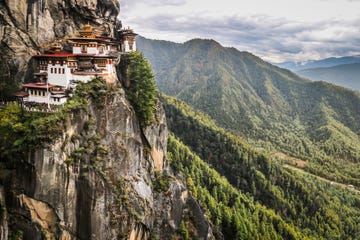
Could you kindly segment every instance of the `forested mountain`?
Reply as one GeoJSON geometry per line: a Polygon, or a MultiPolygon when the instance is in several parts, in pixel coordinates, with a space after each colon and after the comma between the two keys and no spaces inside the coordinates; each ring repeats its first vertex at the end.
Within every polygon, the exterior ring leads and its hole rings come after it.
{"type": "Polygon", "coordinates": [[[324,68],[348,64],[360,63],[360,56],[345,56],[347,57],[342,57],[334,58],[336,57],[327,58],[319,60],[315,60],[304,62],[286,62],[275,64],[276,65],[283,68],[286,68],[293,71],[298,71],[307,69],[320,68],[324,68]]]}
{"type": "Polygon", "coordinates": [[[346,87],[355,90],[360,91],[360,63],[355,63],[353,64],[349,64],[339,65],[331,67],[317,68],[307,69],[299,71],[298,72],[301,76],[309,78],[315,80],[323,80],[337,85],[346,87]]]}
{"type": "Polygon", "coordinates": [[[199,201],[218,230],[217,239],[221,239],[221,235],[226,239],[359,239],[360,229],[359,220],[360,200],[358,195],[349,190],[318,179],[307,174],[302,175],[291,169],[282,167],[282,162],[271,160],[268,155],[259,152],[247,145],[244,141],[220,128],[208,117],[199,112],[192,109],[183,102],[169,97],[162,97],[162,102],[165,108],[169,128],[177,138],[170,137],[168,147],[168,157],[173,169],[185,173],[190,191],[199,201]],[[190,149],[182,144],[190,145],[190,149]],[[217,174],[213,169],[217,170],[221,175],[217,174]]]}
{"type": "Polygon", "coordinates": [[[360,153],[360,94],[352,91],[323,82],[314,82],[304,79],[289,71],[272,65],[247,52],[241,52],[233,48],[225,48],[213,40],[201,40],[197,39],[181,44],[138,38],[138,46],[150,61],[156,74],[159,89],[165,93],[183,100],[196,109],[202,110],[215,120],[217,124],[245,139],[251,144],[275,155],[284,153],[304,160],[302,166],[307,170],[332,180],[360,186],[360,169],[359,165],[360,153]]]}

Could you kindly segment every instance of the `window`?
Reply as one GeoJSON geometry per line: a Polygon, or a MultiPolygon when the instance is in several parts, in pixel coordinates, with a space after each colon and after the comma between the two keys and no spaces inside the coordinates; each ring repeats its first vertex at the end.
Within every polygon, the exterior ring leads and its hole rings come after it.
{"type": "Polygon", "coordinates": [[[57,68],[54,68],[54,73],[57,74],[57,68]]]}
{"type": "Polygon", "coordinates": [[[63,67],[62,71],[62,74],[65,74],[65,69],[63,67]]]}
{"type": "Polygon", "coordinates": [[[45,92],[43,92],[43,96],[45,96],[45,92]]]}
{"type": "Polygon", "coordinates": [[[97,61],[98,66],[101,67],[105,67],[106,65],[106,60],[101,59],[97,61]]]}
{"type": "Polygon", "coordinates": [[[53,72],[53,68],[50,69],[52,75],[53,72]]]}
{"type": "Polygon", "coordinates": [[[30,90],[32,96],[34,94],[33,90],[30,90]]]}
{"type": "Polygon", "coordinates": [[[99,54],[103,54],[104,52],[104,48],[105,47],[101,46],[99,48],[99,54]]]}
{"type": "Polygon", "coordinates": [[[81,52],[83,53],[87,53],[87,45],[83,44],[81,46],[81,52]]]}

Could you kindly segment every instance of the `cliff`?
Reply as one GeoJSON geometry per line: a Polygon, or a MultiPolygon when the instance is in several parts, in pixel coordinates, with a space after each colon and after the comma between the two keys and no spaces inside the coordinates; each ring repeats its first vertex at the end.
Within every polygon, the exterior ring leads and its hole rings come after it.
{"type": "MultiPolygon", "coordinates": [[[[211,228],[196,200],[188,194],[183,174],[174,175],[167,162],[167,130],[165,112],[159,102],[155,115],[156,122],[142,129],[133,107],[127,99],[123,88],[118,84],[97,83],[91,87],[93,92],[83,93],[82,98],[72,99],[60,112],[37,116],[38,120],[18,130],[39,129],[44,136],[38,138],[29,134],[26,139],[13,139],[9,146],[17,145],[16,154],[0,153],[0,239],[60,239],[64,240],[77,239],[160,239],[181,238],[181,228],[186,224],[190,235],[200,239],[213,239],[211,228]],[[189,214],[197,218],[183,218],[189,214]],[[34,144],[30,147],[27,140],[34,144]]],[[[0,3],[0,41],[11,51],[11,59],[18,70],[17,78],[22,82],[27,72],[32,70],[30,59],[32,55],[47,47],[55,40],[59,41],[77,31],[84,24],[89,23],[105,33],[116,35],[114,30],[122,24],[117,18],[119,11],[118,0],[5,0],[0,3]]],[[[20,120],[25,114],[20,109],[17,113],[20,120]]]]}
{"type": "Polygon", "coordinates": [[[0,2],[0,39],[2,43],[8,47],[11,53],[13,62],[19,70],[17,78],[23,81],[31,55],[35,54],[55,40],[59,40],[65,37],[73,34],[84,25],[88,23],[97,27],[102,32],[114,35],[114,28],[121,26],[121,22],[117,19],[120,9],[119,4],[117,0],[25,0],[5,0],[0,2]]]}
{"type": "Polygon", "coordinates": [[[5,186],[6,199],[6,211],[1,201],[4,209],[0,223],[3,234],[9,230],[13,236],[19,233],[26,239],[161,239],[167,239],[177,236],[181,223],[185,221],[193,227],[193,235],[202,239],[212,239],[211,228],[196,200],[189,196],[182,175],[174,176],[166,161],[167,130],[165,112],[159,103],[156,115],[157,122],[142,130],[133,108],[127,100],[121,86],[106,86],[106,92],[95,97],[87,96],[87,102],[78,107],[68,108],[55,114],[69,113],[63,116],[61,133],[43,147],[28,152],[18,159],[1,159],[5,162],[7,174],[1,174],[0,182],[5,186]],[[186,214],[197,216],[196,220],[184,220],[186,214]]]}

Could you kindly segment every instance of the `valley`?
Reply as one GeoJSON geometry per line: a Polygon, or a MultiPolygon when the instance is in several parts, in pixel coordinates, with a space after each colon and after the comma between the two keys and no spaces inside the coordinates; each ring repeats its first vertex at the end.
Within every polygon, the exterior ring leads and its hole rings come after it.
{"type": "MultiPolygon", "coordinates": [[[[285,239],[350,239],[354,237],[353,232],[358,232],[357,227],[349,232],[342,223],[346,220],[349,227],[360,219],[358,212],[360,208],[360,195],[353,191],[308,173],[303,170],[290,167],[284,167],[283,163],[273,159],[265,153],[257,151],[243,140],[219,127],[207,116],[189,107],[182,101],[163,96],[162,101],[166,112],[169,129],[179,141],[188,146],[189,150],[174,150],[174,143],[169,143],[170,159],[174,169],[180,169],[191,177],[191,185],[198,182],[201,194],[194,193],[195,189],[190,187],[192,193],[198,196],[203,207],[213,213],[218,208],[223,205],[232,207],[234,214],[244,211],[243,207],[231,205],[226,197],[231,195],[222,195],[227,187],[218,187],[214,191],[214,181],[227,181],[240,192],[245,194],[245,198],[249,197],[266,209],[271,209],[283,219],[289,225],[287,229],[292,228],[292,237],[286,235],[285,239]],[[220,174],[211,180],[205,180],[209,175],[209,170],[200,170],[203,164],[208,164],[210,168],[215,170],[220,174]],[[200,163],[191,154],[196,154],[204,163],[200,163]],[[211,189],[210,193],[204,193],[211,189]],[[210,200],[213,196],[216,200],[210,200]],[[301,229],[300,233],[295,229],[301,229]]],[[[225,213],[216,212],[221,216],[216,222],[221,222],[218,226],[224,234],[222,223],[226,222],[225,226],[231,225],[231,236],[247,233],[246,227],[242,225],[236,227],[236,221],[230,221],[226,219],[236,219],[235,215],[231,218],[225,213]]],[[[246,217],[256,229],[257,217],[246,217]]],[[[267,235],[259,238],[263,239],[273,239],[279,237],[271,237],[267,235]]],[[[280,232],[274,233],[266,229],[267,234],[281,234],[280,232]]],[[[276,218],[275,216],[269,218],[264,217],[263,221],[276,218]]],[[[257,235],[265,232],[255,231],[257,235]]]]}
{"type": "MultiPolygon", "coordinates": [[[[288,9],[280,17],[272,14],[284,9],[273,2],[253,0],[255,8],[241,2],[223,3],[193,1],[51,0],[13,0],[0,2],[0,138],[0,240],[107,240],[118,239],[141,240],[233,240],[360,240],[360,105],[358,40],[355,34],[341,34],[341,39],[323,37],[324,21],[317,22],[310,19],[311,27],[292,19],[302,10],[291,5],[296,14],[288,9]],[[175,36],[176,42],[143,38],[144,32],[157,38],[175,36]],[[314,59],[328,56],[349,56],[315,61],[291,62],[296,59],[314,59]],[[290,60],[278,65],[263,60],[290,60]],[[259,10],[271,10],[266,17],[259,10]],[[255,13],[248,16],[242,14],[247,11],[255,13]]],[[[357,33],[358,21],[344,24],[357,33]]],[[[358,4],[354,1],[346,1],[341,7],[358,4]]],[[[327,7],[328,1],[318,0],[318,4],[327,7]]],[[[335,31],[341,30],[338,20],[335,31]]],[[[317,11],[317,17],[327,11],[317,11]]],[[[305,6],[316,4],[310,1],[305,6]]]]}

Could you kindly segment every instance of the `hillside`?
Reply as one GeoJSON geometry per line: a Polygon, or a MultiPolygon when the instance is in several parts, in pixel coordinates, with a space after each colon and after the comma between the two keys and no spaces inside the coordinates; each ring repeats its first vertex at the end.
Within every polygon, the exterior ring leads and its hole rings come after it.
{"type": "Polygon", "coordinates": [[[355,90],[360,91],[360,63],[355,63],[353,64],[349,64],[339,65],[331,67],[321,68],[314,68],[302,70],[297,72],[299,75],[315,80],[321,80],[329,82],[337,85],[346,87],[355,90]]]}
{"type": "Polygon", "coordinates": [[[169,97],[161,97],[165,108],[169,129],[177,138],[170,136],[168,147],[169,160],[174,170],[184,172],[187,177],[187,182],[191,193],[199,199],[208,216],[224,236],[224,239],[358,239],[360,229],[355,225],[360,219],[359,211],[360,198],[351,191],[307,175],[299,173],[289,168],[282,167],[282,162],[273,160],[268,156],[257,151],[237,137],[218,127],[208,116],[192,109],[183,102],[169,97]],[[187,144],[190,149],[182,145],[187,144]],[[213,168],[221,174],[216,173],[213,168]]]}
{"type": "Polygon", "coordinates": [[[360,63],[360,56],[345,56],[347,57],[342,57],[334,58],[336,57],[327,58],[319,60],[315,60],[303,62],[286,62],[275,64],[276,65],[283,68],[286,68],[293,71],[299,71],[307,69],[320,68],[324,68],[336,66],[349,64],[360,63]]]}
{"type": "Polygon", "coordinates": [[[359,164],[360,154],[360,94],[355,92],[323,82],[311,82],[287,70],[276,67],[247,52],[241,52],[233,48],[225,48],[213,40],[204,40],[196,39],[180,44],[138,38],[138,46],[150,61],[156,75],[159,89],[165,93],[183,100],[196,109],[202,110],[215,120],[218,125],[244,138],[250,143],[268,152],[282,152],[306,161],[305,169],[319,175],[342,182],[360,186],[360,168],[359,164]]]}

